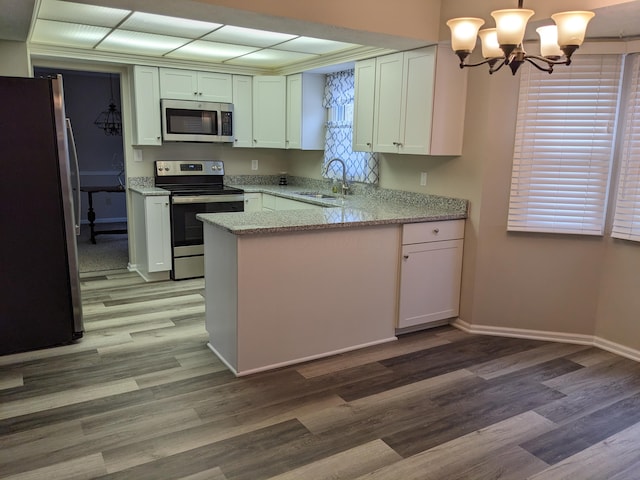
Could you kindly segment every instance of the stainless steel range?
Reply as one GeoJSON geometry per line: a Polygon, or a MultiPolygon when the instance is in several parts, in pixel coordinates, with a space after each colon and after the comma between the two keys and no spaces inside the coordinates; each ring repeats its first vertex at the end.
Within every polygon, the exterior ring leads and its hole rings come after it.
{"type": "Polygon", "coordinates": [[[171,278],[175,280],[200,277],[204,276],[204,254],[203,225],[195,216],[200,213],[238,212],[244,210],[244,190],[224,185],[224,161],[155,161],[155,183],[157,187],[171,191],[170,197],[172,256],[172,267],[171,278]]]}

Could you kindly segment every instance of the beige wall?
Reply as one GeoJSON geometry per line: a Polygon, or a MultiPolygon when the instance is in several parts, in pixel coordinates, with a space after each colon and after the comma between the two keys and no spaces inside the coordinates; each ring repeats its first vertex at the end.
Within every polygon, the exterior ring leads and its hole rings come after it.
{"type": "Polygon", "coordinates": [[[640,351],[640,243],[611,239],[607,239],[606,244],[602,277],[597,313],[596,335],[608,340],[640,351]]]}
{"type": "Polygon", "coordinates": [[[5,76],[9,76],[32,77],[32,71],[29,53],[26,43],[13,41],[4,41],[0,40],[0,75],[5,76]]]}

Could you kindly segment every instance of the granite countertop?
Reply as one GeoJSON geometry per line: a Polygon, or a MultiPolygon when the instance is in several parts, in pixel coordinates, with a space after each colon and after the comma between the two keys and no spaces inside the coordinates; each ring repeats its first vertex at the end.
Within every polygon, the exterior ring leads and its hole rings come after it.
{"type": "Polygon", "coordinates": [[[140,186],[136,185],[134,186],[128,186],[129,190],[140,194],[144,196],[161,196],[170,195],[170,191],[161,188],[149,186],[140,186]]]}
{"type": "Polygon", "coordinates": [[[197,218],[205,223],[224,229],[234,234],[239,235],[338,228],[347,228],[391,224],[399,224],[460,219],[467,218],[468,200],[388,190],[373,195],[348,195],[343,199],[341,195],[326,191],[320,192],[329,195],[334,195],[334,199],[316,198],[300,195],[299,192],[310,191],[300,186],[233,185],[243,189],[247,193],[265,193],[314,204],[325,208],[320,209],[202,214],[198,214],[197,218]]]}

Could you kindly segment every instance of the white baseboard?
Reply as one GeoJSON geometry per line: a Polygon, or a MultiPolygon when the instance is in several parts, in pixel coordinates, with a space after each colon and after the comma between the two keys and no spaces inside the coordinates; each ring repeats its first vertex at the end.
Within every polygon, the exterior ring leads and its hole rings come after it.
{"type": "Polygon", "coordinates": [[[468,333],[530,339],[546,341],[594,346],[618,355],[640,362],[640,351],[625,346],[593,335],[570,334],[562,332],[555,332],[521,329],[470,324],[458,318],[449,323],[453,326],[468,333]]]}
{"type": "Polygon", "coordinates": [[[313,355],[262,366],[241,371],[237,371],[211,344],[209,341],[207,344],[208,348],[229,368],[236,377],[245,376],[261,372],[275,369],[287,366],[327,357],[372,346],[397,340],[396,336],[385,338],[361,344],[313,355]]]}

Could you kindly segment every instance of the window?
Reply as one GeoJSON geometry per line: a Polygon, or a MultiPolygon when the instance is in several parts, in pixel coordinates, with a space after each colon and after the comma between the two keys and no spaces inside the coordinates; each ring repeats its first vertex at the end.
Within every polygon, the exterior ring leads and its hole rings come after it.
{"type": "MultiPolygon", "coordinates": [[[[328,110],[328,117],[323,167],[323,173],[330,159],[339,158],[344,161],[347,168],[346,176],[349,180],[359,182],[377,184],[379,178],[377,157],[375,153],[352,151],[354,92],[354,70],[348,70],[327,75],[325,90],[324,105],[328,110]]],[[[334,162],[327,173],[326,177],[341,178],[342,172],[341,166],[338,162],[334,162]]]]}
{"type": "Polygon", "coordinates": [[[612,233],[613,237],[631,240],[640,241],[640,53],[629,57],[628,62],[630,73],[628,96],[624,101],[621,131],[621,148],[618,187],[612,233]]]}
{"type": "Polygon", "coordinates": [[[618,55],[581,55],[570,67],[558,68],[550,75],[529,66],[521,71],[519,100],[507,230],[598,235],[603,233],[611,168],[616,116],[621,80],[622,58],[618,55]]]}

